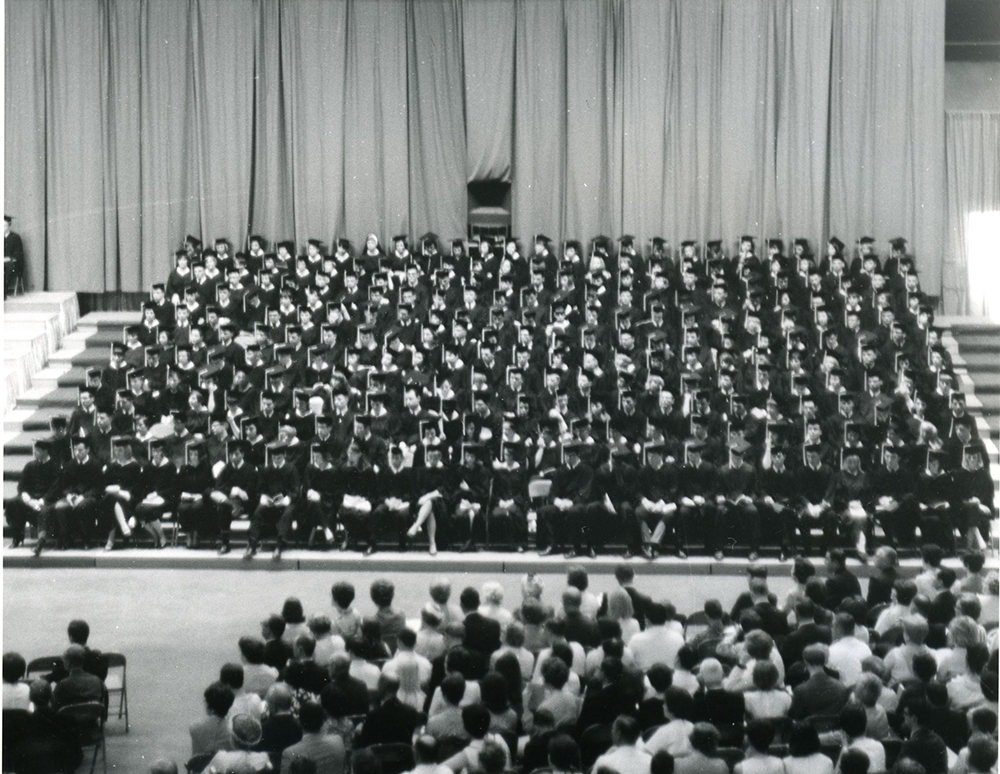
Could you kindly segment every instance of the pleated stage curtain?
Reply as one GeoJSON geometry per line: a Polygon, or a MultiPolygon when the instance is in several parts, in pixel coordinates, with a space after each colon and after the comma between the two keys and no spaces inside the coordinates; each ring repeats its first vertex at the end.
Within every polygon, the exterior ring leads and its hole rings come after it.
{"type": "Polygon", "coordinates": [[[10,0],[6,10],[6,207],[26,245],[31,286],[92,292],[141,290],[165,275],[184,234],[229,237],[239,248],[251,231],[277,239],[388,237],[434,230],[446,238],[465,234],[468,182],[494,178],[511,183],[513,232],[526,241],[540,231],[557,240],[629,233],[639,238],[735,240],[741,233],[822,241],[835,234],[850,245],[861,236],[908,237],[929,294],[941,292],[945,222],[943,75],[944,0],[812,0],[226,0],[10,0]]]}
{"type": "Polygon", "coordinates": [[[949,112],[947,116],[948,240],[945,260],[942,304],[945,312],[952,314],[986,316],[1000,321],[1000,263],[997,259],[996,239],[1000,230],[1000,112],[949,112]],[[990,219],[990,233],[975,233],[977,224],[970,219],[990,219]],[[972,254],[972,240],[978,241],[976,254],[972,254]]]}

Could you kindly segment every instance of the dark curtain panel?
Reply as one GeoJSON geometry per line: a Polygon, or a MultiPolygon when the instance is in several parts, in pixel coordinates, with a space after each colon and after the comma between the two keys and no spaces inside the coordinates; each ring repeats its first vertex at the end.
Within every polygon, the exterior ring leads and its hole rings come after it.
{"type": "Polygon", "coordinates": [[[806,237],[818,246],[833,233],[850,245],[866,233],[881,241],[906,235],[930,294],[940,293],[944,236],[943,0],[813,0],[248,0],[13,0],[6,4],[6,205],[26,243],[32,287],[91,291],[140,290],[168,273],[171,253],[187,233],[228,237],[240,247],[251,230],[278,239],[387,237],[433,229],[446,238],[465,234],[467,181],[495,178],[511,182],[513,230],[526,241],[541,231],[558,240],[630,233],[640,238],[735,240],[739,235],[806,237]]]}

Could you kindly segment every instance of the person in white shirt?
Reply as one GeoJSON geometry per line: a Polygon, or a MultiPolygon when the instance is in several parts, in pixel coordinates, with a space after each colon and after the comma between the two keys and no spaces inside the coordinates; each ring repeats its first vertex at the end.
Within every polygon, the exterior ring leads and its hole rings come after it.
{"type": "Polygon", "coordinates": [[[603,602],[602,596],[587,591],[589,584],[589,578],[585,569],[579,565],[571,565],[567,572],[567,586],[579,589],[581,596],[580,612],[587,618],[596,618],[603,602]]]}
{"type": "Polygon", "coordinates": [[[262,698],[270,686],[277,681],[279,674],[277,669],[264,663],[265,653],[265,645],[263,641],[255,637],[244,636],[240,638],[239,643],[242,664],[244,669],[244,690],[249,693],[254,693],[262,698]]]}
{"type": "Polygon", "coordinates": [[[936,586],[937,582],[937,573],[940,568],[944,553],[943,549],[935,544],[926,544],[921,548],[922,570],[914,579],[918,593],[922,594],[932,601],[938,593],[936,586]]]}
{"type": "Polygon", "coordinates": [[[415,652],[416,634],[412,629],[404,629],[398,636],[396,654],[382,667],[382,674],[398,677],[400,668],[405,663],[415,663],[417,667],[420,687],[425,688],[430,680],[432,669],[431,661],[415,652]]]}
{"type": "Polygon", "coordinates": [[[862,660],[872,655],[871,649],[855,636],[855,619],[848,613],[837,613],[834,620],[833,633],[834,640],[829,649],[828,666],[838,671],[841,682],[852,688],[862,674],[862,660]]]}
{"type": "Polygon", "coordinates": [[[501,584],[494,582],[488,582],[482,585],[481,596],[481,603],[478,613],[499,622],[503,633],[513,620],[513,613],[503,608],[504,593],[501,584]]]}
{"type": "Polygon", "coordinates": [[[313,615],[308,622],[309,629],[315,639],[316,645],[312,659],[320,666],[326,667],[336,653],[346,652],[346,643],[342,635],[332,633],[332,623],[329,617],[325,615],[313,615]]]}
{"type": "Polygon", "coordinates": [[[776,667],[769,661],[759,661],[754,664],[752,675],[753,683],[753,689],[745,692],[744,697],[746,713],[748,717],[759,719],[769,719],[786,717],[791,706],[792,698],[788,692],[777,687],[779,674],[776,667]]]}
{"type": "Polygon", "coordinates": [[[890,604],[879,615],[874,628],[879,635],[883,635],[891,629],[901,625],[903,619],[911,614],[911,605],[917,593],[916,584],[910,579],[898,579],[894,582],[890,604]]]}
{"type": "Polygon", "coordinates": [[[752,690],[754,686],[753,677],[754,668],[757,664],[765,661],[773,664],[778,674],[777,685],[782,686],[784,682],[784,664],[780,655],[774,647],[774,642],[770,635],[763,631],[754,629],[746,634],[741,665],[734,668],[723,683],[723,687],[727,690],[741,692],[752,690]]]}
{"type": "Polygon", "coordinates": [[[700,683],[694,671],[700,661],[697,649],[690,644],[686,644],[678,651],[676,668],[674,669],[672,685],[685,691],[693,696],[700,687],[700,683]]]}
{"type": "Polygon", "coordinates": [[[673,685],[665,691],[666,715],[672,720],[658,728],[644,744],[645,750],[652,755],[662,750],[667,752],[675,758],[687,755],[691,752],[690,735],[694,727],[693,719],[695,711],[695,705],[692,695],[673,685]]]}
{"type": "Polygon", "coordinates": [[[520,667],[522,679],[526,682],[530,680],[534,671],[535,655],[523,647],[525,635],[524,628],[518,621],[512,621],[508,626],[504,634],[504,645],[490,656],[490,665],[492,669],[499,658],[507,653],[513,654],[518,661],[520,667]]]}
{"type": "Polygon", "coordinates": [[[859,750],[867,756],[869,761],[869,774],[879,774],[886,770],[886,758],[884,746],[881,742],[866,736],[867,716],[864,708],[855,704],[849,704],[840,712],[840,724],[843,737],[843,752],[841,756],[841,762],[849,750],[859,750]]]}
{"type": "Polygon", "coordinates": [[[2,706],[4,710],[29,710],[31,706],[29,694],[30,690],[29,685],[21,681],[26,671],[26,661],[19,653],[13,652],[3,654],[2,665],[3,697],[2,706]]]}
{"type": "Polygon", "coordinates": [[[672,668],[675,668],[677,653],[684,644],[683,636],[667,626],[668,612],[666,605],[655,601],[647,607],[647,628],[634,636],[627,644],[635,656],[638,667],[645,672],[655,663],[663,663],[672,668]]]}
{"type": "Polygon", "coordinates": [[[925,643],[929,630],[928,621],[919,615],[912,615],[903,619],[904,644],[894,648],[887,653],[884,661],[886,666],[890,670],[892,683],[900,683],[913,677],[913,658],[918,654],[931,654],[925,643]]]}
{"type": "Polygon", "coordinates": [[[438,749],[435,737],[428,734],[422,734],[414,741],[413,746],[414,755],[416,766],[403,774],[433,774],[439,767],[437,760],[438,749]]]}
{"type": "Polygon", "coordinates": [[[260,721],[264,708],[263,699],[256,693],[246,691],[244,687],[245,677],[243,665],[232,663],[227,663],[221,668],[219,681],[230,688],[233,693],[234,700],[226,717],[227,723],[231,731],[233,717],[244,713],[260,721]]]}
{"type": "MultiPolygon", "coordinates": [[[[414,650],[432,662],[447,652],[446,639],[441,626],[442,618],[437,608],[432,603],[428,603],[421,609],[420,627],[417,633],[416,644],[414,650]]],[[[463,639],[464,637],[464,625],[463,627],[463,639]]]]}
{"type": "Polygon", "coordinates": [[[603,766],[620,774],[650,774],[651,754],[638,744],[640,735],[640,728],[636,718],[620,714],[615,720],[612,726],[612,748],[596,760],[593,771],[599,771],[603,766]]]}

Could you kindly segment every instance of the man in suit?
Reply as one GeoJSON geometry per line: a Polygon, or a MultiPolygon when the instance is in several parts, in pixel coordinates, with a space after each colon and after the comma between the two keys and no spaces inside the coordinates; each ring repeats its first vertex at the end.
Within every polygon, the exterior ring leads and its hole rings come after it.
{"type": "Polygon", "coordinates": [[[337,734],[322,735],[322,728],[325,722],[325,713],[322,706],[314,701],[304,701],[299,708],[299,718],[303,733],[302,740],[284,749],[281,760],[281,774],[290,774],[293,760],[300,759],[307,759],[315,762],[317,774],[341,774],[344,770],[346,752],[342,737],[337,734]]]}
{"type": "Polygon", "coordinates": [[[414,730],[423,723],[424,718],[422,714],[412,707],[400,701],[397,695],[399,688],[399,680],[395,677],[383,675],[379,678],[378,688],[379,692],[379,705],[368,713],[361,733],[355,741],[355,749],[376,744],[396,743],[400,742],[410,744],[414,730]]]}
{"type": "Polygon", "coordinates": [[[577,642],[589,649],[597,647],[601,641],[601,637],[597,621],[581,612],[582,594],[578,588],[568,587],[562,594],[563,615],[566,639],[570,642],[577,642]]]}
{"type": "Polygon", "coordinates": [[[47,439],[40,439],[34,443],[34,457],[25,466],[18,481],[17,496],[4,501],[4,511],[12,533],[12,547],[18,547],[23,542],[26,524],[30,522],[37,525],[39,532],[39,540],[34,552],[37,557],[40,553],[45,541],[53,505],[58,498],[59,488],[59,467],[50,457],[51,442],[47,439]]]}
{"type": "Polygon", "coordinates": [[[293,696],[292,689],[284,683],[275,683],[268,690],[265,696],[267,711],[261,721],[262,737],[256,749],[268,753],[273,767],[278,770],[285,749],[300,742],[303,736],[303,730],[293,711],[293,696]]]}
{"type": "Polygon", "coordinates": [[[556,535],[563,532],[573,535],[575,545],[565,555],[571,559],[581,552],[583,541],[587,544],[586,554],[596,559],[595,540],[596,529],[603,507],[593,502],[594,473],[592,468],[580,460],[580,445],[576,442],[569,442],[563,445],[564,462],[552,476],[553,482],[550,494],[551,503],[538,509],[539,532],[545,532],[547,546],[540,553],[543,557],[558,549],[559,541],[556,535]]]}
{"type": "Polygon", "coordinates": [[[321,702],[324,708],[331,717],[343,715],[357,715],[366,713],[369,708],[369,695],[367,687],[363,681],[350,675],[351,658],[345,653],[336,653],[330,661],[329,668],[332,677],[320,694],[321,702]]]}
{"type": "Polygon", "coordinates": [[[329,680],[328,671],[314,660],[316,641],[312,634],[307,632],[299,635],[295,640],[293,647],[293,658],[287,662],[283,674],[284,681],[295,688],[300,688],[318,696],[329,680]]]}
{"type": "Polygon", "coordinates": [[[63,655],[63,665],[68,675],[55,684],[52,694],[52,707],[56,710],[68,705],[92,702],[101,702],[107,705],[107,692],[102,679],[84,670],[86,658],[86,647],[74,643],[68,647],[63,655]]]}
{"type": "Polygon", "coordinates": [[[838,715],[850,696],[850,690],[837,679],[829,675],[826,670],[828,650],[825,645],[813,644],[806,647],[803,652],[803,659],[809,673],[809,678],[794,689],[792,704],[789,710],[789,717],[796,719],[805,719],[815,716],[823,716],[838,715]]]}
{"type": "Polygon", "coordinates": [[[468,678],[477,680],[486,674],[490,655],[501,647],[501,627],[499,622],[480,613],[480,595],[474,587],[466,587],[460,595],[460,608],[465,616],[464,620],[465,634],[463,645],[472,654],[473,669],[468,678]]]}
{"type": "Polygon", "coordinates": [[[786,668],[790,667],[801,659],[805,648],[810,645],[817,644],[830,644],[832,639],[830,627],[814,622],[815,604],[811,599],[802,599],[795,603],[796,627],[786,638],[780,652],[786,668]]]}
{"type": "Polygon", "coordinates": [[[698,675],[701,687],[694,695],[694,720],[712,723],[719,731],[721,744],[738,744],[743,737],[743,721],[745,709],[744,697],[742,693],[725,690],[723,686],[724,672],[721,664],[716,658],[709,658],[702,661],[698,675]]]}

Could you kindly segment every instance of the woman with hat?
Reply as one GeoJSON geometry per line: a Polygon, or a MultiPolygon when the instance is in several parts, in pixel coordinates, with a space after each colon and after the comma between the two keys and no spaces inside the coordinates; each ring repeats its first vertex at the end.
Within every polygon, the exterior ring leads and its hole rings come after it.
{"type": "Polygon", "coordinates": [[[240,714],[234,717],[232,723],[232,739],[234,751],[218,751],[205,768],[206,774],[251,774],[255,772],[270,771],[272,767],[268,753],[264,752],[254,752],[253,748],[260,743],[262,736],[261,724],[250,715],[240,714]]]}

